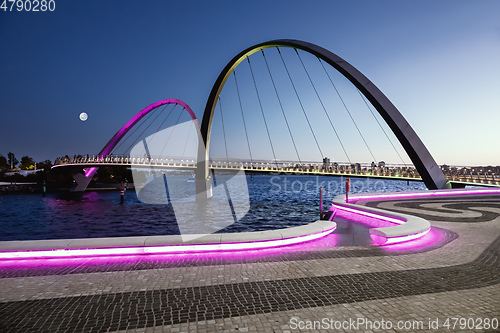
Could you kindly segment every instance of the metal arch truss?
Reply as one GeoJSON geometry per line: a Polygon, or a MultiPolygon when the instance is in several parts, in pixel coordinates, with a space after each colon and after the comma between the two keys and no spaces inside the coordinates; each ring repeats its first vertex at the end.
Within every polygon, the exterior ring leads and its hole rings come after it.
{"type": "Polygon", "coordinates": [[[247,57],[254,53],[267,48],[278,47],[289,47],[299,49],[315,55],[333,67],[354,84],[376,109],[391,129],[409,156],[428,189],[441,189],[450,187],[445,175],[419,137],[403,116],[387,97],[365,76],[358,70],[339,56],[317,45],[299,40],[282,39],[274,40],[254,45],[244,50],[237,55],[226,65],[213,86],[206,105],[201,126],[201,133],[205,147],[205,157],[201,159],[204,161],[205,179],[209,177],[208,163],[209,159],[209,147],[212,121],[217,101],[226,81],[234,69],[247,57]]]}
{"type": "MultiPolygon", "coordinates": [[[[103,148],[98,155],[100,159],[104,158],[109,155],[119,142],[129,131],[135,125],[145,116],[159,107],[169,104],[176,104],[181,106],[188,112],[192,119],[199,136],[200,134],[200,124],[198,119],[190,107],[183,101],[176,99],[165,99],[154,103],[141,110],[124,125],[110,140],[103,148]]],[[[98,167],[92,167],[84,170],[84,174],[75,171],[72,175],[76,182],[76,184],[70,191],[79,192],[85,190],[98,169],[98,167]]]]}

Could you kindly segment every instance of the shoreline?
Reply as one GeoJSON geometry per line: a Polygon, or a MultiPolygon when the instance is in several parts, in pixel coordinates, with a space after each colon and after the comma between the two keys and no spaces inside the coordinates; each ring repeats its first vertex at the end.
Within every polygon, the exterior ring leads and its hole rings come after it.
{"type": "MultiPolygon", "coordinates": [[[[34,183],[22,183],[0,182],[0,195],[32,194],[43,194],[43,189],[41,184],[33,182],[34,183]]],[[[70,188],[56,187],[56,188],[47,186],[46,193],[81,193],[97,191],[115,191],[121,189],[121,183],[99,183],[97,184],[93,184],[93,187],[89,187],[83,192],[70,192],[70,188]]],[[[127,190],[135,189],[134,183],[127,183],[127,190]]]]}

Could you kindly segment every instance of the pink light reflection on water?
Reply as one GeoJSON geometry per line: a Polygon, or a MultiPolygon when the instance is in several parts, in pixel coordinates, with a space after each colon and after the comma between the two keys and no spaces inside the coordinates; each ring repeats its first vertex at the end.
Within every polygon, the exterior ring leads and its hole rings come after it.
{"type": "Polygon", "coordinates": [[[69,193],[64,196],[52,196],[43,198],[46,204],[43,214],[47,217],[40,226],[45,235],[59,235],[58,238],[83,238],[88,237],[97,230],[104,230],[100,225],[102,222],[98,217],[110,216],[109,209],[109,203],[102,201],[102,196],[97,192],[91,191],[80,193],[69,193]],[[71,224],[67,219],[71,219],[71,224]]]}

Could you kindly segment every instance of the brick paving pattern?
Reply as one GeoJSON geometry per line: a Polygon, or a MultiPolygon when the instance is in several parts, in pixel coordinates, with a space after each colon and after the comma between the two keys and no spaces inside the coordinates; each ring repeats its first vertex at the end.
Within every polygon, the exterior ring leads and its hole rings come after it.
{"type": "MultiPolygon", "coordinates": [[[[361,327],[361,331],[425,331],[434,332],[447,331],[442,327],[432,330],[428,321],[438,319],[441,325],[450,317],[500,319],[500,196],[482,196],[469,200],[449,198],[370,202],[364,204],[423,216],[431,221],[437,241],[419,248],[382,248],[370,246],[344,247],[320,247],[293,252],[279,251],[254,255],[215,256],[205,255],[165,259],[160,256],[148,256],[124,258],[92,258],[62,261],[0,262],[0,332],[101,332],[118,331],[141,332],[271,332],[322,331],[321,327],[301,330],[292,323],[320,321],[325,318],[350,321],[355,319],[424,322],[424,327],[380,330],[361,327]]],[[[495,331],[477,326],[459,331],[495,331]]],[[[358,330],[347,327],[329,331],[353,332],[358,330]]]]}

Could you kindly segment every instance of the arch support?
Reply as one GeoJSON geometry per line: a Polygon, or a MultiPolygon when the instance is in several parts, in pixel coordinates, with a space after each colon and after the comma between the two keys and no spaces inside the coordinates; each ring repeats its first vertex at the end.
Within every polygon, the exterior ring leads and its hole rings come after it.
{"type": "Polygon", "coordinates": [[[428,189],[440,189],[450,187],[446,177],[414,130],[399,111],[385,95],[365,76],[353,66],[339,56],[317,45],[300,40],[283,39],[274,40],[254,45],[244,50],[237,55],[226,65],[213,86],[206,104],[201,126],[201,133],[205,147],[205,153],[203,166],[205,179],[209,177],[208,163],[211,128],[215,107],[219,96],[226,81],[232,72],[245,58],[258,51],[273,47],[289,47],[299,49],[312,54],[326,62],[338,71],[360,90],[363,95],[368,99],[391,129],[409,156],[428,189]]]}
{"type": "Polygon", "coordinates": [[[180,100],[176,99],[164,99],[166,100],[161,100],[150,105],[145,108],[138,113],[127,122],[110,140],[103,148],[99,154],[99,157],[106,157],[115,147],[118,143],[127,133],[131,128],[145,116],[159,107],[169,104],[176,104],[182,106],[188,112],[192,119],[194,123],[196,128],[199,129],[200,127],[199,121],[195,114],[192,110],[187,104],[180,100]]]}
{"type": "MultiPolygon", "coordinates": [[[[196,115],[186,103],[177,99],[165,99],[154,103],[141,110],[124,125],[109,141],[98,154],[100,159],[104,158],[109,155],[119,142],[132,128],[135,125],[148,114],[161,106],[169,104],[176,104],[182,106],[189,114],[198,133],[198,137],[200,137],[200,124],[196,115]]],[[[98,167],[92,167],[84,170],[84,174],[77,172],[72,173],[76,183],[76,185],[70,190],[74,192],[80,192],[85,190],[98,169],[98,167]]]]}

